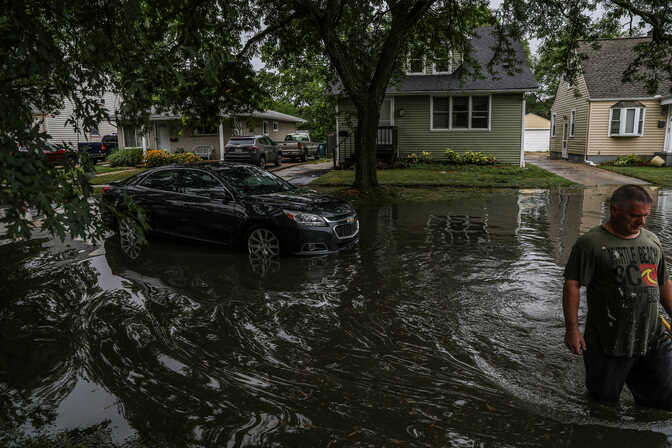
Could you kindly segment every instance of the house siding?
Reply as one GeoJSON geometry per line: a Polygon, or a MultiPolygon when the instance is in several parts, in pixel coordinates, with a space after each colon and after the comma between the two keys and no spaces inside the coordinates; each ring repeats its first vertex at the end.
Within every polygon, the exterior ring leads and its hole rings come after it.
{"type": "Polygon", "coordinates": [[[73,106],[71,102],[66,99],[63,108],[56,112],[45,115],[42,130],[46,131],[49,135],[48,141],[51,143],[60,144],[65,143],[76,147],[79,142],[96,142],[101,140],[104,135],[117,134],[117,127],[115,121],[115,113],[119,106],[119,97],[111,92],[107,92],[103,97],[111,121],[104,121],[98,124],[99,135],[92,135],[76,132],[71,124],[65,124],[73,112],[73,106]]]}
{"type": "MultiPolygon", "coordinates": [[[[441,160],[447,147],[462,154],[468,151],[477,151],[494,154],[499,162],[515,164],[520,164],[522,128],[523,96],[518,94],[491,94],[491,117],[490,130],[445,130],[430,130],[430,95],[394,96],[394,124],[397,128],[399,158],[405,160],[411,152],[419,155],[424,151],[432,153],[433,160],[441,160]],[[399,114],[403,108],[404,116],[399,114]]],[[[338,132],[346,130],[352,135],[352,130],[357,124],[355,108],[350,101],[341,99],[337,116],[338,132]]],[[[341,152],[341,161],[343,161],[343,152],[341,152]]]]}
{"type": "Polygon", "coordinates": [[[644,135],[637,137],[608,137],[610,108],[618,101],[596,101],[590,103],[590,135],[587,155],[592,156],[614,156],[631,154],[646,155],[651,155],[655,152],[663,151],[666,128],[657,128],[658,120],[666,120],[666,113],[657,100],[650,100],[646,101],[640,101],[646,108],[644,126],[644,135]]]}
{"type": "MultiPolygon", "coordinates": [[[[147,134],[147,141],[148,149],[162,149],[171,152],[192,152],[194,146],[199,145],[210,144],[214,146],[217,157],[220,155],[219,138],[219,134],[197,135],[193,135],[193,129],[189,128],[185,129],[180,135],[178,131],[181,125],[180,120],[166,120],[162,121],[156,121],[150,125],[147,134]],[[160,133],[162,128],[169,128],[169,136],[175,141],[163,142],[160,138],[157,142],[157,133],[160,133]]],[[[278,132],[273,132],[272,124],[273,120],[269,120],[269,137],[275,141],[282,141],[288,133],[295,132],[297,127],[297,123],[277,120],[279,127],[278,132]]],[[[263,120],[259,119],[241,119],[243,128],[243,135],[263,135],[263,120]]],[[[224,143],[225,145],[233,134],[232,124],[228,119],[223,122],[223,129],[224,143]]],[[[138,140],[138,144],[141,145],[140,130],[137,130],[138,140]]],[[[123,134],[121,127],[120,134],[123,134]]]]}
{"type": "Polygon", "coordinates": [[[581,74],[576,81],[580,96],[576,98],[573,86],[570,90],[567,82],[563,81],[559,85],[551,112],[552,114],[556,114],[556,128],[555,137],[550,136],[550,153],[557,153],[555,157],[559,157],[562,152],[562,127],[563,123],[567,123],[568,128],[570,124],[571,111],[576,109],[575,128],[574,136],[568,136],[568,144],[567,142],[568,153],[583,157],[586,152],[586,146],[588,138],[588,125],[590,117],[590,104],[588,100],[588,90],[584,79],[581,74]]]}

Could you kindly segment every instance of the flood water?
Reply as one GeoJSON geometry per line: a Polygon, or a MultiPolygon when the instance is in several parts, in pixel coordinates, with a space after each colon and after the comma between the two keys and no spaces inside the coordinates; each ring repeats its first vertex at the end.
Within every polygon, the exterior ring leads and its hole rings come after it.
{"type": "MultiPolygon", "coordinates": [[[[620,406],[596,404],[585,395],[582,358],[568,353],[562,342],[564,330],[561,306],[562,270],[575,238],[605,218],[607,191],[556,191],[459,192],[440,202],[360,208],[361,243],[349,252],[318,258],[284,258],[270,262],[251,260],[244,254],[206,246],[152,239],[149,251],[138,261],[127,260],[113,237],[96,246],[74,241],[66,245],[46,239],[0,245],[0,445],[17,446],[38,435],[53,435],[74,429],[94,431],[100,445],[165,447],[326,446],[616,446],[661,447],[672,442],[672,413],[636,408],[630,393],[624,393],[620,406]]],[[[656,191],[648,228],[659,235],[669,256],[672,252],[672,191],[656,191]]]]}

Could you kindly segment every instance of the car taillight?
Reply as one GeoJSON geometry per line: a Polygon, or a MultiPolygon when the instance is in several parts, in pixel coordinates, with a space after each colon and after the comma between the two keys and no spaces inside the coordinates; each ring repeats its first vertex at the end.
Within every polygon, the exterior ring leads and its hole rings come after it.
{"type": "Polygon", "coordinates": [[[105,186],[102,188],[101,195],[102,196],[104,196],[106,192],[110,190],[110,186],[105,186]]]}
{"type": "Polygon", "coordinates": [[[258,149],[258,147],[256,146],[248,146],[246,149],[250,152],[257,151],[258,149]]]}
{"type": "Polygon", "coordinates": [[[302,145],[301,142],[299,142],[297,143],[297,147],[300,151],[302,149],[302,145]]]}
{"type": "Polygon", "coordinates": [[[106,151],[107,149],[105,145],[106,144],[101,144],[101,151],[106,151]]]}

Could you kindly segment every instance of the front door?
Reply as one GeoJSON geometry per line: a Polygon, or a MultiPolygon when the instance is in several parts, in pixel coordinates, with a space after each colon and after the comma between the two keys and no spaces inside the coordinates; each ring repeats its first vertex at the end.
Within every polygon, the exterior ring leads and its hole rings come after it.
{"type": "Polygon", "coordinates": [[[158,149],[164,150],[171,153],[170,131],[169,127],[164,125],[160,125],[158,129],[157,142],[158,149]]]}
{"type": "Polygon", "coordinates": [[[563,122],[562,139],[562,158],[568,159],[568,127],[567,122],[563,122]]]}
{"type": "Polygon", "coordinates": [[[664,148],[664,152],[672,152],[672,105],[668,105],[668,115],[666,132],[664,148]]]}

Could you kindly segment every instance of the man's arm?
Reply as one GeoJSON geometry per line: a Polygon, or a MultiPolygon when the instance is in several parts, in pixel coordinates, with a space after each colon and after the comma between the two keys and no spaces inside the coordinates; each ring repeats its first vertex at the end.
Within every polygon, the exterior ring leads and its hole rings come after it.
{"type": "Polygon", "coordinates": [[[660,290],[660,296],[661,303],[663,307],[668,314],[668,315],[672,316],[672,282],[669,278],[663,284],[660,290]]]}
{"type": "MultiPolygon", "coordinates": [[[[565,280],[563,290],[563,310],[565,322],[565,333],[564,342],[571,352],[577,354],[581,354],[586,348],[586,344],[578,326],[578,315],[580,296],[579,294],[580,286],[579,282],[575,280],[565,280]]],[[[670,305],[672,305],[672,289],[670,291],[670,305]]],[[[672,288],[672,283],[670,283],[670,288],[672,288]]]]}

